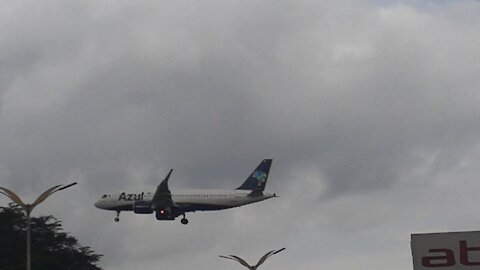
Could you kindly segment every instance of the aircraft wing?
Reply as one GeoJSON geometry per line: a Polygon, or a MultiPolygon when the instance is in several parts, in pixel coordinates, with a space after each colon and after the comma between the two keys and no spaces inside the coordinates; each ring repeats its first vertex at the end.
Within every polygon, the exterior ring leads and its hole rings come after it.
{"type": "Polygon", "coordinates": [[[173,170],[170,170],[170,171],[163,181],[159,184],[154,195],[152,200],[152,204],[154,208],[155,209],[167,207],[174,207],[175,205],[172,199],[172,196],[170,191],[168,187],[168,181],[171,174],[173,170]]]}

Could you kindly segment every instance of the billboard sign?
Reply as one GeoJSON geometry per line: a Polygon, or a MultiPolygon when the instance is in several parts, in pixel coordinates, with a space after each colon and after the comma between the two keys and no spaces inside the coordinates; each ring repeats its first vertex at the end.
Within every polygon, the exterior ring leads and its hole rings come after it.
{"type": "Polygon", "coordinates": [[[455,232],[441,233],[411,234],[411,245],[413,260],[414,270],[467,270],[480,269],[480,231],[472,231],[468,232],[455,232]]]}

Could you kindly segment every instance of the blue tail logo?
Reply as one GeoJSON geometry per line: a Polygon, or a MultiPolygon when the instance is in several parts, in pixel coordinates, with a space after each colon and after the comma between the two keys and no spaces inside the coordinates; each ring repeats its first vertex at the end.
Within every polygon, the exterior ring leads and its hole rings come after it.
{"type": "Polygon", "coordinates": [[[252,175],[253,178],[257,179],[257,186],[260,187],[264,184],[266,180],[268,175],[262,171],[258,170],[256,170],[252,175]]]}
{"type": "Polygon", "coordinates": [[[238,188],[236,189],[245,190],[250,190],[263,191],[266,185],[270,168],[272,161],[272,159],[266,159],[261,162],[253,172],[242,185],[238,188]]]}

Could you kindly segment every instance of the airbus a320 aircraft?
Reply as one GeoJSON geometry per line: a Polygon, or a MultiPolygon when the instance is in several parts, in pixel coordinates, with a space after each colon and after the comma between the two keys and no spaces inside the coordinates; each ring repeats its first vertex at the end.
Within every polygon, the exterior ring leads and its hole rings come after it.
{"type": "Polygon", "coordinates": [[[236,207],[265,200],[276,196],[275,193],[268,193],[264,192],[267,181],[272,159],[264,159],[242,185],[236,189],[232,190],[179,190],[172,193],[168,187],[168,182],[172,169],[165,178],[158,186],[155,193],[149,192],[132,193],[124,192],[103,195],[95,204],[97,208],[116,211],[117,214],[114,220],[119,222],[119,215],[121,211],[132,211],[137,214],[150,214],[155,213],[157,220],[174,220],[177,216],[184,215],[180,222],[187,225],[188,221],[185,216],[186,212],[205,211],[219,210],[236,207]]]}

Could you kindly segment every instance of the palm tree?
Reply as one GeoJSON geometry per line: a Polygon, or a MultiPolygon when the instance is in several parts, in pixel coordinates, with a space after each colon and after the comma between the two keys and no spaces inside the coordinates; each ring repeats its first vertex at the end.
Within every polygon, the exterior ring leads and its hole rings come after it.
{"type": "Polygon", "coordinates": [[[221,255],[219,257],[236,261],[238,262],[249,269],[250,270],[256,270],[259,266],[265,262],[267,258],[284,250],[286,249],[284,248],[282,248],[278,250],[273,250],[267,253],[260,258],[256,265],[252,266],[249,265],[246,261],[239,257],[234,255],[225,256],[221,255]]]}

